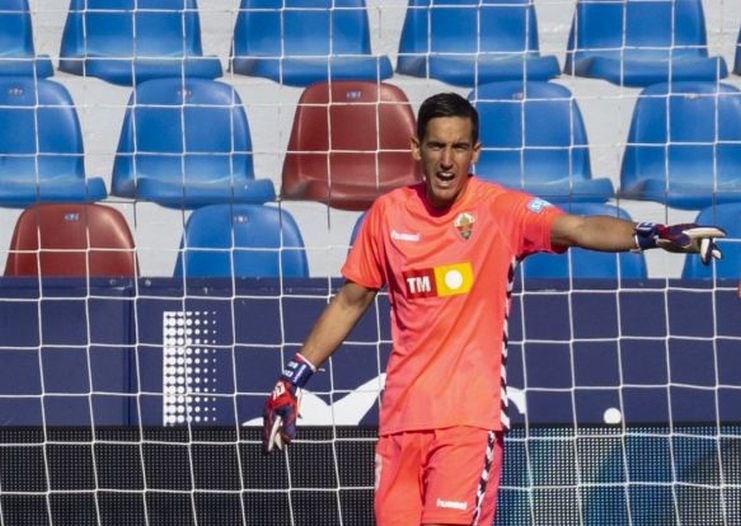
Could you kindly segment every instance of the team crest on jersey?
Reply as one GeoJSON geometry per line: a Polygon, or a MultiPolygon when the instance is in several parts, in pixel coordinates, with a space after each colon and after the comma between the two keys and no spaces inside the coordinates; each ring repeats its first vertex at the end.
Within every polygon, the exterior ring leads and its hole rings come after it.
{"type": "Polygon", "coordinates": [[[468,212],[462,212],[455,218],[454,222],[454,226],[458,231],[459,235],[465,240],[469,240],[472,235],[473,226],[475,222],[475,218],[474,215],[468,212]]]}

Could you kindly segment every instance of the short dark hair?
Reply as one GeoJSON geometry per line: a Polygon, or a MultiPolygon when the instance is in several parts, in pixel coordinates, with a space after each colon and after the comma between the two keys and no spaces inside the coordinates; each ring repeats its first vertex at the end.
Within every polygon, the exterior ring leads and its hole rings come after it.
{"type": "Polygon", "coordinates": [[[434,118],[447,117],[458,117],[467,118],[471,121],[472,127],[472,140],[474,145],[478,142],[479,130],[479,123],[478,112],[467,99],[455,93],[439,93],[428,98],[423,102],[418,112],[417,127],[417,137],[421,142],[424,138],[428,122],[434,118]]]}

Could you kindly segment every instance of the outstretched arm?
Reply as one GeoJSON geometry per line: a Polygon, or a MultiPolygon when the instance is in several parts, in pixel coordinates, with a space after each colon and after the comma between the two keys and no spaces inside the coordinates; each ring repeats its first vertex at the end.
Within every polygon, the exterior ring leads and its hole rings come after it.
{"type": "Polygon", "coordinates": [[[636,224],[623,219],[607,216],[581,216],[565,214],[556,218],[551,229],[551,239],[553,244],[568,247],[575,246],[599,251],[616,252],[632,250],[637,248],[634,235],[636,224]]]}
{"type": "Polygon", "coordinates": [[[626,220],[605,216],[576,216],[567,214],[556,218],[551,229],[551,239],[553,244],[569,247],[574,246],[595,250],[615,252],[631,250],[644,250],[658,247],[670,252],[687,253],[699,253],[701,259],[704,264],[709,264],[712,259],[721,259],[722,253],[713,240],[726,236],[722,229],[712,226],[704,226],[691,223],[665,226],[653,223],[642,223],[636,224],[626,220]]]}

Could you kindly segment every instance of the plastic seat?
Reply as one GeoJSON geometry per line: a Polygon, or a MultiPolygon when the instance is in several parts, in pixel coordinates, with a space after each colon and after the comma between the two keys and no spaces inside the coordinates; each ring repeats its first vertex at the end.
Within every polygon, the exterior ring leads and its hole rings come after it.
{"type": "Polygon", "coordinates": [[[489,82],[511,80],[545,80],[559,75],[560,71],[556,56],[540,56],[535,11],[532,0],[439,0],[410,0],[400,42],[397,72],[413,76],[438,79],[450,84],[469,87],[489,82]]]}
{"type": "Polygon", "coordinates": [[[276,199],[273,184],[269,179],[254,180],[252,150],[248,121],[240,99],[234,88],[213,80],[172,78],[153,80],[140,84],[132,94],[124,121],[113,170],[112,195],[152,201],[172,208],[193,208],[216,203],[261,203],[276,199]]]}
{"type": "Polygon", "coordinates": [[[195,210],[188,219],[181,247],[182,251],[177,261],[174,273],[175,277],[228,277],[308,277],[308,265],[302,237],[296,222],[287,211],[268,206],[252,205],[214,205],[195,210]]]}
{"type": "Polygon", "coordinates": [[[677,208],[698,209],[717,204],[741,200],[741,92],[732,86],[707,82],[686,82],[651,86],[642,92],[635,107],[621,171],[621,195],[626,198],[658,201],[677,208]]]}
{"type": "Polygon", "coordinates": [[[720,239],[716,241],[723,252],[723,259],[714,261],[711,265],[704,265],[696,255],[690,255],[686,257],[682,273],[682,277],[687,279],[712,278],[714,274],[718,278],[731,278],[737,280],[741,277],[741,203],[729,203],[706,208],[699,213],[695,221],[697,224],[719,226],[726,231],[727,237],[720,239]]]}
{"type": "Polygon", "coordinates": [[[5,0],[2,4],[0,14],[0,76],[27,76],[39,78],[46,78],[53,75],[53,67],[49,57],[36,55],[34,46],[31,15],[27,0],[5,0]]]}
{"type": "MultiPolygon", "coordinates": [[[[526,257],[522,263],[524,279],[533,278],[558,279],[571,277],[576,278],[593,278],[610,279],[620,277],[624,279],[644,279],[648,276],[644,255],[640,253],[618,253],[600,252],[571,247],[564,255],[538,254],[526,257]]],[[[596,203],[576,203],[563,208],[568,212],[577,215],[604,215],[631,220],[630,216],[626,212],[611,205],[596,203]]]]}
{"type": "Polygon", "coordinates": [[[475,171],[481,178],[491,180],[510,188],[523,190],[551,201],[560,202],[605,201],[614,195],[612,183],[608,178],[592,179],[588,142],[580,110],[571,92],[563,86],[541,82],[528,82],[511,81],[484,85],[468,95],[478,109],[480,117],[480,138],[482,149],[475,171]]]}
{"type": "Polygon", "coordinates": [[[349,79],[377,81],[388,78],[394,73],[388,56],[371,56],[368,15],[365,0],[242,0],[234,32],[232,70],[240,74],[268,78],[280,83],[295,86],[305,86],[318,81],[349,79]]]}
{"type": "Polygon", "coordinates": [[[283,168],[282,197],[286,199],[318,201],[344,210],[364,210],[380,195],[389,190],[421,181],[421,173],[410,152],[410,139],[415,133],[415,118],[406,95],[397,87],[383,83],[339,81],[330,83],[319,83],[305,90],[299,101],[283,168]]]}
{"type": "Polygon", "coordinates": [[[222,75],[221,63],[217,57],[205,57],[202,52],[198,8],[195,0],[72,0],[62,38],[59,67],[63,71],[77,75],[96,77],[115,84],[130,85],[156,78],[169,77],[197,77],[213,79],[222,75]]]}
{"type": "Polygon", "coordinates": [[[741,75],[741,30],[740,28],[737,41],[734,64],[734,68],[733,72],[737,75],[741,75]]]}
{"type": "Polygon", "coordinates": [[[66,203],[37,204],[24,210],[17,222],[10,245],[10,253],[6,263],[5,276],[38,276],[40,268],[41,276],[88,277],[101,277],[116,276],[135,277],[138,273],[134,241],[125,219],[117,210],[99,204],[66,203]]]}
{"type": "Polygon", "coordinates": [[[564,73],[586,77],[601,78],[618,85],[642,87],[657,83],[686,80],[717,80],[728,75],[724,58],[708,56],[705,22],[701,0],[578,0],[569,38],[564,73]]]}
{"type": "Polygon", "coordinates": [[[106,198],[106,189],[102,178],[86,179],[84,167],[84,154],[81,130],[74,104],[66,88],[53,81],[28,77],[0,77],[0,206],[21,207],[44,201],[94,201],[106,198]]]}

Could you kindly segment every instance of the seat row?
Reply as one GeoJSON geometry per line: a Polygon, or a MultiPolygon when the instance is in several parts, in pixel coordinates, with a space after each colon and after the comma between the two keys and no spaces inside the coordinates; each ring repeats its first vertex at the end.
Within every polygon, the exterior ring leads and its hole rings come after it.
{"type": "MultiPolygon", "coordinates": [[[[112,170],[111,194],[121,197],[152,202],[183,210],[219,203],[265,203],[277,199],[272,179],[255,179],[249,123],[241,101],[233,87],[214,80],[169,78],[148,81],[138,85],[130,97],[112,170]]],[[[409,153],[409,138],[416,133],[415,119],[408,98],[398,87],[386,83],[341,81],[316,84],[306,89],[299,100],[282,169],[281,199],[317,201],[344,210],[363,210],[387,190],[421,181],[420,169],[409,153]]],[[[639,97],[624,152],[619,197],[657,201],[677,208],[700,209],[713,204],[741,201],[741,93],[736,87],[710,82],[680,82],[647,87],[639,97]]],[[[557,202],[603,202],[616,196],[610,179],[592,177],[588,140],[578,104],[568,89],[552,83],[511,81],[482,85],[468,95],[480,111],[482,152],[475,170],[483,178],[557,202]]],[[[73,102],[65,87],[53,81],[0,76],[0,206],[23,207],[36,202],[73,201],[91,202],[105,199],[108,193],[103,179],[85,176],[83,138],[73,102]]]]}
{"type": "MultiPolygon", "coordinates": [[[[135,243],[124,217],[115,209],[99,204],[59,203],[34,205],[23,211],[15,227],[5,268],[5,277],[135,277],[139,275],[135,243]]],[[[173,277],[198,278],[208,277],[225,278],[267,277],[304,278],[309,276],[307,259],[299,226],[288,211],[269,205],[212,205],[195,210],[187,219],[173,277]]],[[[632,253],[615,254],[590,251],[574,248],[565,256],[540,254],[525,259],[523,266],[524,278],[604,278],[645,279],[647,275],[644,255],[632,253]]],[[[696,257],[686,258],[683,273],[684,278],[738,278],[741,273],[741,203],[710,207],[698,215],[697,222],[717,225],[726,229],[729,238],[719,241],[725,258],[711,267],[702,266],[696,257]]],[[[606,204],[582,203],[569,206],[568,212],[585,215],[608,215],[631,219],[624,211],[606,204]]],[[[352,244],[364,217],[360,215],[348,244],[352,244]]]]}
{"type": "MultiPolygon", "coordinates": [[[[410,0],[399,44],[397,73],[441,80],[450,84],[469,87],[501,80],[547,80],[561,74],[556,56],[540,56],[536,15],[533,0],[410,0]]],[[[579,0],[576,4],[563,73],[603,79],[625,86],[646,86],[655,83],[684,80],[717,80],[728,76],[727,65],[721,57],[708,57],[706,29],[701,0],[655,0],[649,1],[579,0]]],[[[268,78],[287,85],[306,86],[317,81],[347,79],[383,80],[393,76],[390,58],[372,54],[365,0],[241,0],[233,35],[230,68],[234,73],[268,78]]],[[[59,67],[64,72],[101,78],[114,84],[129,85],[164,76],[215,78],[223,74],[219,59],[203,55],[197,0],[72,0],[62,36],[59,67]]],[[[6,0],[0,20],[0,41],[5,48],[0,54],[0,74],[45,77],[54,74],[50,59],[35,55],[27,0],[6,0]]],[[[737,52],[734,72],[741,75],[741,52],[737,52]]]]}

